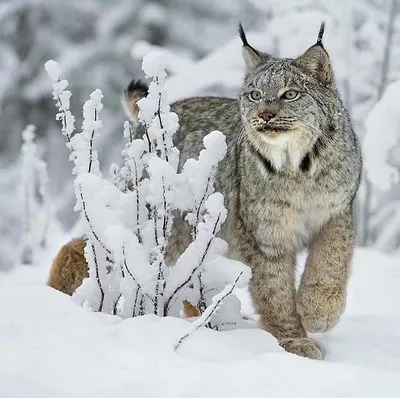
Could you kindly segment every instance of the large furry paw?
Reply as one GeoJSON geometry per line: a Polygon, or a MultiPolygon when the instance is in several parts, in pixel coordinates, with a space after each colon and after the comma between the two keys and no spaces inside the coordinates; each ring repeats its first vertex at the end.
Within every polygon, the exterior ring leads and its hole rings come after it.
{"type": "Polygon", "coordinates": [[[312,339],[308,338],[287,338],[279,340],[279,343],[286,351],[300,356],[305,357],[312,359],[322,360],[325,354],[322,345],[318,342],[312,339]]]}
{"type": "Polygon", "coordinates": [[[296,302],[297,310],[301,320],[301,322],[306,331],[314,333],[325,332],[333,328],[338,323],[339,319],[345,308],[346,296],[344,289],[332,288],[323,288],[315,284],[314,286],[300,287],[296,302]]]}

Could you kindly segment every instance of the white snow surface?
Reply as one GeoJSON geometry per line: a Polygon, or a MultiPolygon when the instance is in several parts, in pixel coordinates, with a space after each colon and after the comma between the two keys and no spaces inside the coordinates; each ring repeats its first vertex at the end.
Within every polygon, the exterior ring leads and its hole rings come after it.
{"type": "MultiPolygon", "coordinates": [[[[202,328],[190,336],[175,353],[173,347],[179,338],[192,329],[193,325],[184,319],[149,316],[124,319],[102,313],[93,313],[80,307],[69,297],[45,285],[50,259],[43,260],[43,266],[20,266],[0,278],[0,398],[107,397],[163,398],[238,397],[305,397],[309,398],[350,397],[355,398],[400,397],[400,275],[399,258],[393,257],[369,250],[358,249],[350,283],[348,307],[340,323],[331,333],[313,336],[325,345],[327,355],[324,361],[311,360],[285,353],[274,338],[263,330],[252,327],[225,332],[218,332],[202,328]]],[[[243,312],[249,314],[252,310],[246,292],[242,291],[243,312]]]]}

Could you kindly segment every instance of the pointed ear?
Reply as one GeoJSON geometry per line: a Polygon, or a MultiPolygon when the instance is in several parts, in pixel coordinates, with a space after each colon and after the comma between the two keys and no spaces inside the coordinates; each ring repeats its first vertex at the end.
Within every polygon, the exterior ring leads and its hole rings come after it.
{"type": "Polygon", "coordinates": [[[259,66],[265,61],[268,56],[264,53],[257,50],[248,43],[245,33],[240,22],[238,30],[240,38],[243,44],[242,51],[243,57],[245,64],[247,70],[251,70],[259,66]]]}
{"type": "Polygon", "coordinates": [[[333,71],[331,65],[329,56],[322,43],[322,39],[325,27],[324,22],[321,25],[316,44],[307,49],[305,53],[296,59],[294,61],[294,65],[301,69],[307,74],[317,79],[321,83],[326,86],[330,85],[333,81],[333,71]]]}

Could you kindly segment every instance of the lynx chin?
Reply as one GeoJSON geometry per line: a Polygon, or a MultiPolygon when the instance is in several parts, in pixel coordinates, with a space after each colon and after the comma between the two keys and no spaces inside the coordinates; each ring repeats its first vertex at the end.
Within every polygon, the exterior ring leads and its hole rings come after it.
{"type": "MultiPolygon", "coordinates": [[[[229,255],[247,264],[252,268],[253,276],[250,283],[250,292],[256,310],[260,315],[260,326],[275,336],[286,351],[310,358],[323,359],[324,351],[320,344],[307,336],[307,332],[326,332],[336,325],[345,307],[347,285],[354,246],[353,203],[359,185],[362,165],[359,145],[348,114],[345,110],[336,87],[329,56],[322,43],[324,28],[322,23],[316,43],[296,58],[277,58],[256,49],[250,45],[241,26],[239,32],[243,45],[243,57],[246,68],[243,85],[238,99],[211,97],[191,98],[172,104],[172,110],[179,115],[180,129],[175,138],[175,143],[181,153],[180,164],[199,153],[204,135],[213,130],[221,130],[227,137],[228,155],[219,168],[216,188],[224,194],[229,216],[220,234],[229,243],[229,255]],[[298,290],[295,289],[296,254],[307,249],[308,257],[298,290]]],[[[85,274],[82,265],[83,250],[75,240],[64,247],[53,263],[49,285],[71,294],[85,274]],[[68,278],[72,286],[66,281],[56,281],[57,278],[68,278]]],[[[175,219],[168,250],[168,258],[171,265],[188,244],[191,238],[183,219],[175,219]]],[[[132,119],[137,120],[137,101],[147,94],[143,83],[132,82],[125,92],[125,106],[132,119]]]]}

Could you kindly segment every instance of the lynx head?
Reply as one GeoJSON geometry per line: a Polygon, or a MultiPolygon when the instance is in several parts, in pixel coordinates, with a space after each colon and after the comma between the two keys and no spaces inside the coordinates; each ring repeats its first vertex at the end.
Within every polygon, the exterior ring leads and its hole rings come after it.
{"type": "Polygon", "coordinates": [[[275,58],[270,55],[255,49],[248,42],[245,34],[241,25],[239,25],[239,32],[243,45],[243,56],[246,68],[245,80],[239,99],[241,113],[245,128],[251,139],[260,148],[267,144],[274,145],[280,145],[287,142],[293,138],[304,147],[311,147],[325,130],[332,115],[332,108],[337,105],[338,99],[331,66],[329,56],[322,43],[325,24],[321,24],[317,42],[296,59],[288,59],[275,58]]]}

